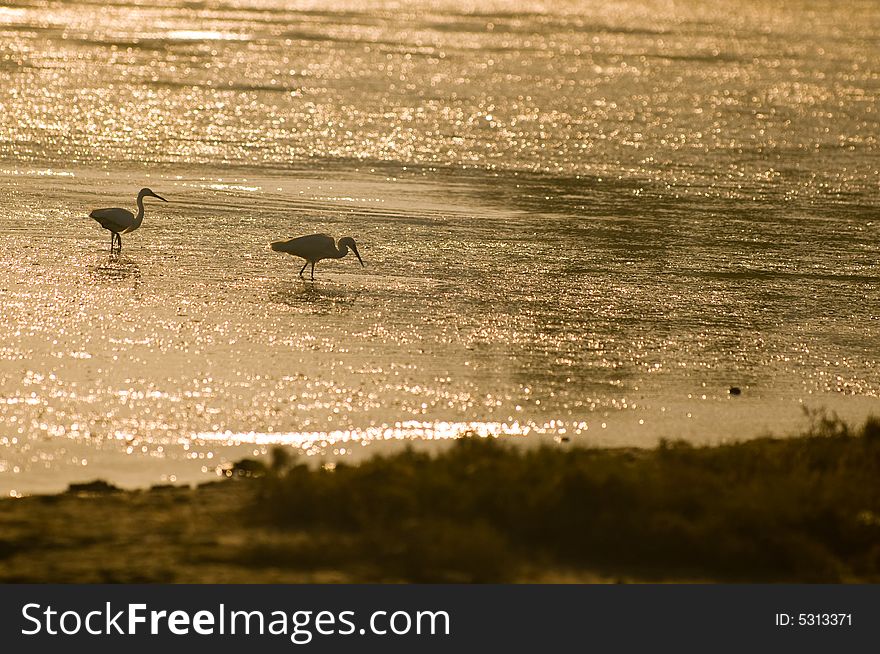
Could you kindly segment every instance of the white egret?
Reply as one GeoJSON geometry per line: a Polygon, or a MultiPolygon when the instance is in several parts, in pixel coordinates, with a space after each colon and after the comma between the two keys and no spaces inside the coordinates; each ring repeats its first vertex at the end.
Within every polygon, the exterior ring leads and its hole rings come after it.
{"type": "Polygon", "coordinates": [[[168,202],[165,198],[161,197],[148,188],[142,188],[137,197],[137,205],[138,211],[137,215],[123,208],[111,208],[97,209],[91,212],[90,216],[111,233],[111,254],[113,253],[114,243],[118,243],[118,252],[121,253],[122,243],[120,234],[132,232],[141,226],[144,216],[144,206],[143,202],[145,197],[153,197],[168,202]]]}
{"type": "Polygon", "coordinates": [[[314,269],[317,262],[324,259],[338,259],[347,256],[350,247],[363,267],[364,265],[354,240],[350,237],[339,238],[338,246],[332,237],[326,234],[315,234],[296,238],[286,241],[278,241],[270,244],[271,249],[278,252],[283,252],[303,258],[306,262],[300,271],[298,276],[302,277],[306,267],[311,263],[311,280],[314,281],[314,269]]]}

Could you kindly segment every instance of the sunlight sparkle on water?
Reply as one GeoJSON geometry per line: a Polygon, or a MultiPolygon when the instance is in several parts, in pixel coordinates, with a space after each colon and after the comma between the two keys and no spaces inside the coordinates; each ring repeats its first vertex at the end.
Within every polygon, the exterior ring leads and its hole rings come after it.
{"type": "MultiPolygon", "coordinates": [[[[338,430],[323,432],[277,433],[248,432],[244,433],[222,432],[215,433],[205,432],[194,435],[192,441],[218,441],[229,444],[253,443],[259,445],[290,445],[298,447],[310,454],[321,453],[324,447],[351,442],[366,446],[375,442],[393,440],[441,440],[456,439],[465,436],[491,437],[510,436],[524,436],[532,434],[566,433],[561,420],[541,424],[512,422],[433,422],[405,421],[389,425],[353,430],[338,430]]],[[[573,429],[578,433],[587,428],[582,422],[573,429]]]]}
{"type": "Polygon", "coordinates": [[[206,30],[174,30],[166,33],[160,33],[162,37],[174,40],[191,40],[195,41],[224,40],[238,40],[245,41],[252,38],[248,35],[206,30]]]}

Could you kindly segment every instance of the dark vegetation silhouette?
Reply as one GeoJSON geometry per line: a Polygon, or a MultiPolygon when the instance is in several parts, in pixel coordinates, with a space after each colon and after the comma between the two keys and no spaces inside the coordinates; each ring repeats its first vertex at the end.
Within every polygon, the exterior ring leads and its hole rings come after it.
{"type": "Polygon", "coordinates": [[[434,455],[411,450],[329,470],[306,464],[284,449],[276,449],[270,462],[245,459],[226,470],[228,478],[194,488],[164,485],[141,491],[123,491],[101,481],[72,485],[67,494],[0,500],[0,582],[222,582],[226,583],[340,581],[489,582],[570,580],[788,582],[880,582],[880,419],[870,419],[856,430],[833,416],[816,413],[804,436],[783,439],[765,438],[704,448],[668,441],[653,449],[595,449],[566,445],[530,449],[524,443],[469,437],[434,455]]]}
{"type": "Polygon", "coordinates": [[[358,566],[364,576],[419,581],[505,581],[541,568],[582,569],[645,579],[695,579],[812,582],[880,580],[880,420],[871,418],[857,431],[833,416],[817,413],[805,437],[786,439],[765,438],[727,445],[695,447],[682,442],[663,442],[657,449],[517,448],[490,438],[465,438],[436,456],[410,450],[353,465],[338,464],[334,470],[316,469],[286,458],[267,468],[249,514],[256,522],[315,535],[297,546],[279,551],[257,545],[252,553],[254,563],[358,566]]]}

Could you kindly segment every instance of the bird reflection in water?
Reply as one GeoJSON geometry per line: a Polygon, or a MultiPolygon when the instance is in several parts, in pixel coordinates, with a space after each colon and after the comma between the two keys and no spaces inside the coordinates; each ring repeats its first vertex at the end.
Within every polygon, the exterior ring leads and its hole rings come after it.
{"type": "Polygon", "coordinates": [[[317,284],[304,281],[300,283],[280,282],[269,291],[268,298],[271,302],[282,304],[295,309],[305,310],[311,313],[324,314],[348,310],[357,300],[359,293],[347,287],[330,284],[317,284]]]}
{"type": "Polygon", "coordinates": [[[117,252],[116,254],[111,254],[105,262],[92,267],[91,271],[93,277],[97,281],[116,283],[128,280],[133,280],[135,287],[140,283],[141,275],[140,268],[137,263],[129,260],[123,260],[117,252]]]}

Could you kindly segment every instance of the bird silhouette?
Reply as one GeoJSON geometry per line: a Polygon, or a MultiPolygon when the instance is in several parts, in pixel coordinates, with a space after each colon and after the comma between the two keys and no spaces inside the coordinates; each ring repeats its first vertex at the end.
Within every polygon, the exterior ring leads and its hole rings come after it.
{"type": "Polygon", "coordinates": [[[120,234],[132,232],[141,226],[144,216],[144,206],[143,202],[145,197],[154,197],[167,203],[166,199],[158,195],[148,188],[142,188],[137,197],[137,205],[138,211],[137,216],[127,209],[119,208],[110,208],[96,209],[90,213],[90,217],[95,220],[105,229],[111,233],[111,245],[110,252],[113,253],[114,244],[118,242],[118,253],[121,253],[122,243],[120,234]]]}
{"type": "Polygon", "coordinates": [[[340,238],[337,244],[332,237],[326,234],[315,234],[282,241],[273,242],[269,245],[273,251],[284,252],[307,260],[298,274],[301,278],[306,267],[311,263],[311,280],[314,281],[314,269],[317,262],[324,259],[339,259],[344,257],[348,254],[349,248],[353,251],[359,262],[364,265],[353,238],[349,237],[340,238]]]}

